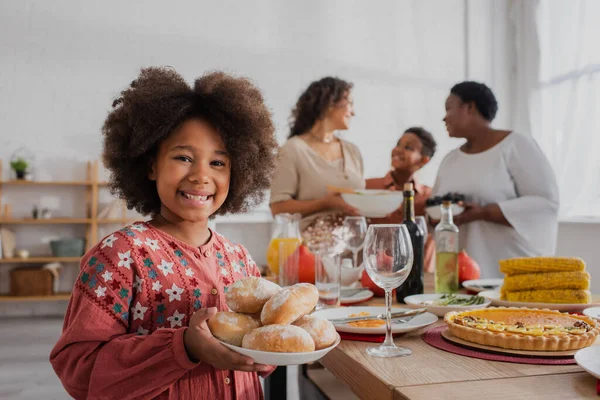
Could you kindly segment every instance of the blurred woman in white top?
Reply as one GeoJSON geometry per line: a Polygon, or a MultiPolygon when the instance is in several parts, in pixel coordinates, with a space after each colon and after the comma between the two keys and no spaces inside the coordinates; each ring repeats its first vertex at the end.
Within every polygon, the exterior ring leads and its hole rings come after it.
{"type": "Polygon", "coordinates": [[[446,115],[443,119],[450,137],[467,139],[463,145],[449,153],[441,163],[432,196],[443,195],[449,192],[457,192],[466,195],[465,211],[453,219],[459,227],[461,247],[480,264],[483,278],[502,277],[498,265],[498,260],[516,257],[551,255],[555,252],[558,223],[559,196],[555,175],[547,159],[531,136],[512,131],[495,129],[490,126],[499,107],[492,91],[482,83],[468,81],[454,85],[445,103],[446,115]]]}

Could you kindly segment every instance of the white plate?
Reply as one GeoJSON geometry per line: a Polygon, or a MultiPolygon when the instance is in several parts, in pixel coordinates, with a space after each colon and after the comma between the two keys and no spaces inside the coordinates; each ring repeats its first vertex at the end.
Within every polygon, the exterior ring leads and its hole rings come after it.
{"type": "Polygon", "coordinates": [[[575,360],[579,366],[592,375],[596,378],[600,380],[600,346],[592,346],[580,350],[576,352],[574,356],[575,360]]]}
{"type": "Polygon", "coordinates": [[[490,299],[493,306],[516,307],[522,307],[544,309],[556,310],[564,312],[580,312],[589,306],[589,304],[561,304],[545,303],[523,302],[515,302],[503,300],[500,299],[500,292],[496,291],[484,291],[479,293],[479,295],[490,299]]]}
{"type": "Polygon", "coordinates": [[[363,190],[358,194],[342,193],[341,196],[344,201],[350,205],[358,209],[362,216],[376,218],[384,217],[396,210],[401,206],[403,199],[402,191],[363,190]]]}
{"type": "MultiPolygon", "coordinates": [[[[430,217],[432,219],[438,221],[441,219],[441,210],[440,205],[433,205],[435,206],[430,206],[426,208],[426,212],[430,217]]],[[[451,208],[453,217],[454,216],[460,215],[464,211],[464,207],[459,205],[455,203],[452,203],[451,208]]]]}
{"type": "Polygon", "coordinates": [[[462,283],[463,287],[468,289],[474,292],[490,291],[494,291],[499,289],[503,285],[503,281],[502,277],[497,279],[484,279],[468,280],[462,283]],[[481,286],[492,286],[484,288],[481,286]]]}
{"type": "Polygon", "coordinates": [[[291,353],[287,353],[269,352],[253,350],[235,346],[227,343],[221,342],[224,345],[234,351],[251,358],[257,363],[261,364],[278,366],[295,365],[310,363],[319,360],[340,343],[341,339],[338,334],[336,342],[331,346],[327,348],[311,352],[291,353]]]}
{"type": "Polygon", "coordinates": [[[595,306],[597,307],[586,308],[584,311],[583,309],[583,314],[590,317],[600,320],[600,306],[595,306]]]}
{"type": "Polygon", "coordinates": [[[353,296],[343,297],[340,298],[340,302],[343,304],[352,304],[362,302],[367,300],[373,297],[374,293],[371,291],[367,289],[366,289],[361,292],[360,292],[353,296]]]}
{"type": "MultiPolygon", "coordinates": [[[[414,295],[406,297],[404,300],[408,307],[413,308],[420,308],[425,307],[427,311],[436,315],[442,317],[447,313],[453,311],[464,311],[484,308],[490,305],[492,303],[488,298],[483,304],[463,306],[455,305],[444,306],[423,304],[424,302],[436,300],[442,296],[442,294],[421,294],[419,295],[414,295]]],[[[460,298],[469,298],[473,295],[460,294],[455,295],[460,298]]]]}
{"type": "MultiPolygon", "coordinates": [[[[363,312],[367,312],[374,316],[386,312],[386,308],[382,307],[366,306],[362,307],[358,306],[346,307],[325,309],[313,313],[313,315],[328,319],[345,318],[352,314],[357,314],[363,312]]],[[[416,316],[405,323],[392,323],[392,333],[401,333],[408,332],[430,325],[438,320],[437,316],[428,312],[416,316]]],[[[386,329],[385,324],[380,327],[374,327],[368,328],[356,327],[348,325],[335,325],[337,331],[341,332],[365,334],[386,334],[386,329]]],[[[406,311],[409,309],[392,307],[392,313],[397,312],[406,311]]]]}

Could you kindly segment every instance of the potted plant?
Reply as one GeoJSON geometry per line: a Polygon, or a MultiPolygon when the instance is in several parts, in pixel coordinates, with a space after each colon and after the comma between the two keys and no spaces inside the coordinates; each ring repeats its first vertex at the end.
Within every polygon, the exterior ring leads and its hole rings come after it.
{"type": "Polygon", "coordinates": [[[29,166],[28,162],[24,159],[19,157],[11,162],[11,168],[15,171],[17,179],[21,180],[25,178],[25,175],[29,166]]]}

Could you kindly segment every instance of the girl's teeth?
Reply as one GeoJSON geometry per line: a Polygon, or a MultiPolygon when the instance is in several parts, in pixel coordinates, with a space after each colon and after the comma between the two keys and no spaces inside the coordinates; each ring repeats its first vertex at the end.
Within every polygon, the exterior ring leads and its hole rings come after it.
{"type": "Polygon", "coordinates": [[[183,194],[186,198],[198,201],[207,201],[209,196],[197,196],[191,195],[187,193],[182,192],[183,194]]]}

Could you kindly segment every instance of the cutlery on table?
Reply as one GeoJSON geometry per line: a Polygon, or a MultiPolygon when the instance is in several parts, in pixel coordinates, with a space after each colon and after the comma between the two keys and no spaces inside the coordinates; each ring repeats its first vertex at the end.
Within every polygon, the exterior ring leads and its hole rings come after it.
{"type": "Polygon", "coordinates": [[[368,289],[364,288],[358,288],[354,289],[342,289],[341,292],[341,297],[353,297],[359,294],[360,293],[368,291],[368,289]]]}
{"type": "MultiPolygon", "coordinates": [[[[386,315],[382,313],[382,314],[373,315],[369,316],[353,317],[330,319],[328,320],[334,324],[345,324],[349,322],[363,321],[367,320],[376,319],[385,319],[386,315]]],[[[418,309],[410,310],[405,311],[392,313],[391,316],[392,319],[398,319],[403,317],[414,316],[421,314],[426,312],[426,308],[422,308],[418,309]]]]}

